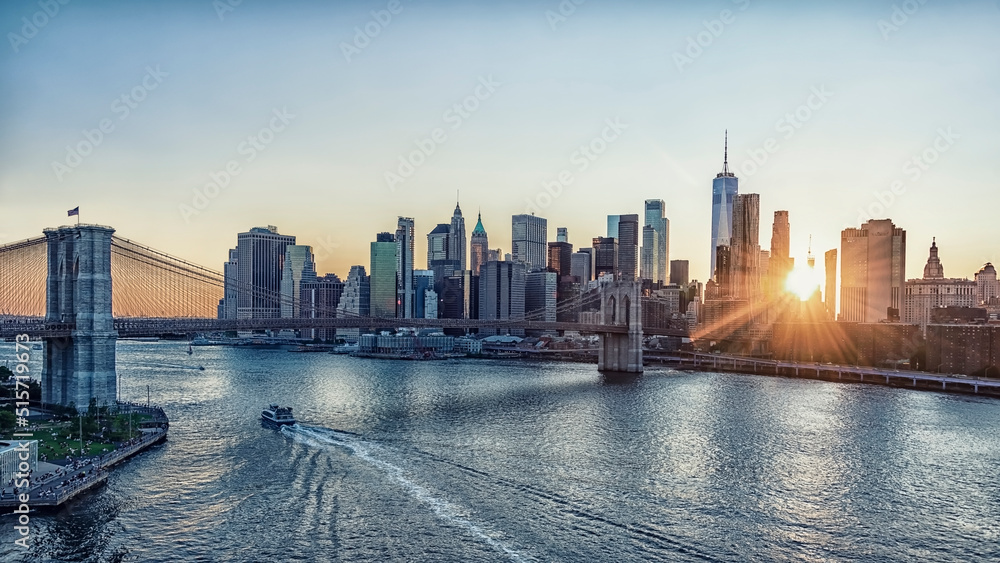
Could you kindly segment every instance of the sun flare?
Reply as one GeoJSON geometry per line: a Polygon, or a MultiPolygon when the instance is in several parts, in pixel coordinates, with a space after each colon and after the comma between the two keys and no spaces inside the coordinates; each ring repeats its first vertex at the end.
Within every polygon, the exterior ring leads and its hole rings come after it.
{"type": "Polygon", "coordinates": [[[789,274],[785,283],[785,289],[803,301],[807,300],[816,292],[820,290],[820,287],[823,282],[823,277],[815,268],[811,268],[804,264],[801,265],[797,264],[789,274]]]}

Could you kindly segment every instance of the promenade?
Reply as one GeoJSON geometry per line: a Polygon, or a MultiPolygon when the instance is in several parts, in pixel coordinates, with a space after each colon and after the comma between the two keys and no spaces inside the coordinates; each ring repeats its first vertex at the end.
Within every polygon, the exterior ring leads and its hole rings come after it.
{"type": "MultiPolygon", "coordinates": [[[[98,485],[107,479],[111,468],[126,459],[166,439],[169,422],[162,409],[138,404],[120,403],[118,408],[137,413],[150,415],[154,417],[147,427],[141,428],[142,435],[132,439],[111,452],[96,456],[76,459],[70,463],[43,474],[35,481],[33,477],[30,483],[28,506],[32,508],[59,506],[77,495],[98,485]]],[[[15,491],[9,485],[0,490],[0,508],[16,507],[22,504],[18,499],[19,494],[25,491],[15,491]]],[[[50,467],[55,464],[45,464],[50,467]]]]}

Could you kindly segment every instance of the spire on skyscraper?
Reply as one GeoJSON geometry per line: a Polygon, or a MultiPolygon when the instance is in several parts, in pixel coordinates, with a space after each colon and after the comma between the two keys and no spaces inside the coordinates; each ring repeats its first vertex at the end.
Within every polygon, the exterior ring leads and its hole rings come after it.
{"type": "Polygon", "coordinates": [[[735,177],[735,175],[729,170],[728,165],[728,129],[725,132],[724,157],[724,162],[722,171],[717,176],[717,178],[726,177],[735,177]]]}

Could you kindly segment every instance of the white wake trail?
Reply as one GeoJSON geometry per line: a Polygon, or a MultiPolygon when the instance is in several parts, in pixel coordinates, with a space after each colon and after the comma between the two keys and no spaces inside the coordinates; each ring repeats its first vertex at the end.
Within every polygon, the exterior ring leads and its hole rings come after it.
{"type": "Polygon", "coordinates": [[[430,507],[439,518],[464,528],[472,535],[482,540],[492,547],[504,553],[513,561],[533,561],[534,559],[521,553],[494,537],[495,533],[489,533],[480,525],[462,516],[459,507],[447,501],[434,497],[430,490],[408,478],[401,467],[375,457],[372,453],[380,449],[377,444],[369,443],[357,438],[325,428],[305,427],[297,425],[291,426],[282,426],[282,433],[304,444],[325,449],[342,448],[349,450],[357,457],[380,469],[405,489],[414,498],[430,507]]]}

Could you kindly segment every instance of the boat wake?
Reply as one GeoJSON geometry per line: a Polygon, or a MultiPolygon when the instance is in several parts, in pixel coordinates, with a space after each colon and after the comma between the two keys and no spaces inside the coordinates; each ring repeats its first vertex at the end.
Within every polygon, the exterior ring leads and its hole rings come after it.
{"type": "Polygon", "coordinates": [[[317,448],[346,450],[360,459],[381,470],[386,475],[403,487],[413,498],[430,507],[438,517],[452,524],[460,526],[473,536],[483,541],[515,561],[530,561],[534,559],[516,550],[497,538],[500,534],[489,530],[463,516],[461,507],[442,499],[435,497],[430,490],[410,479],[402,468],[381,458],[377,454],[382,448],[377,444],[363,440],[355,434],[318,427],[295,425],[281,427],[282,433],[301,443],[317,448]]]}

